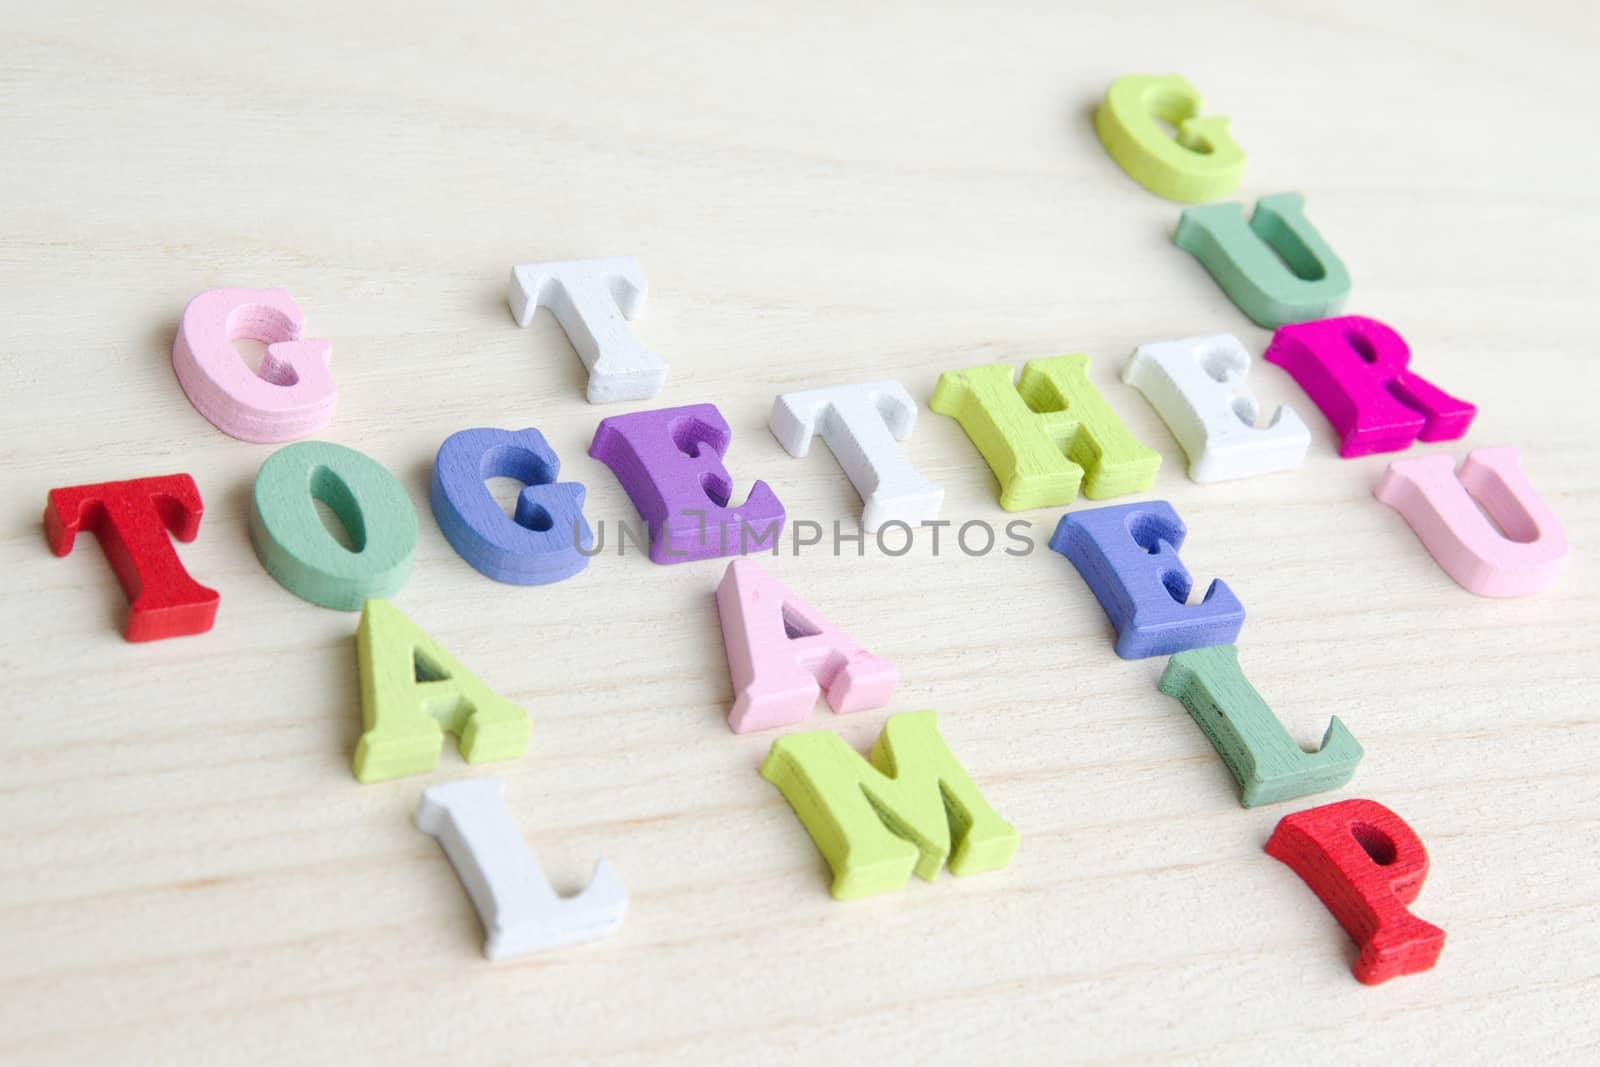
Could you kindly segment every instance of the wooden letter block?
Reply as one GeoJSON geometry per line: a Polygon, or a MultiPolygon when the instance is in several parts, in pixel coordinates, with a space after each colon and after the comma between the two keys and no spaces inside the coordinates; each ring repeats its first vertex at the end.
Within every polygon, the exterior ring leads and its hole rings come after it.
{"type": "Polygon", "coordinates": [[[1293,409],[1280,407],[1266,427],[1256,428],[1260,407],[1245,385],[1252,359],[1242,344],[1232,334],[1140,345],[1125,368],[1122,379],[1140,391],[1166,423],[1189,458],[1189,476],[1193,481],[1205,483],[1288,470],[1301,465],[1310,444],[1310,432],[1293,409]]]}
{"type": "Polygon", "coordinates": [[[279,442],[303,437],[323,427],[332,418],[339,390],[328,368],[332,345],[326,340],[303,339],[304,315],[284,289],[211,289],[193,298],[185,310],[174,342],[172,360],[177,379],[196,409],[217,428],[238,439],[254,442],[279,442]],[[251,370],[232,343],[243,338],[266,344],[266,351],[258,373],[251,370]]]}
{"type": "Polygon", "coordinates": [[[446,731],[457,736],[462,757],[470,763],[517,758],[527,750],[531,729],[527,713],[496,694],[386,600],[371,600],[364,607],[356,634],[364,729],[354,755],[353,770],[358,782],[369,783],[429,771],[436,767],[446,731]]]}
{"type": "Polygon", "coordinates": [[[509,302],[518,326],[529,326],[538,307],[550,307],[590,375],[585,398],[592,404],[654,398],[665,383],[668,365],[637,342],[625,321],[635,316],[645,300],[646,282],[640,265],[631,256],[517,265],[512,269],[509,302]]]}
{"type": "Polygon", "coordinates": [[[1458,439],[1467,432],[1477,411],[1474,405],[1451,396],[1407,369],[1411,352],[1402,337],[1387,325],[1369,318],[1348,316],[1285,326],[1277,330],[1263,358],[1284,368],[1323,412],[1341,437],[1340,455],[1347,458],[1405,449],[1417,440],[1434,441],[1458,439]]]}
{"type": "Polygon", "coordinates": [[[1366,984],[1377,984],[1398,976],[1430,970],[1436,963],[1446,938],[1445,931],[1412,915],[1407,908],[1418,898],[1428,870],[1428,855],[1419,837],[1398,815],[1372,800],[1352,799],[1298,812],[1282,818],[1265,846],[1265,851],[1293,869],[1326,906],[1358,946],[1359,954],[1352,968],[1357,979],[1366,984]]]}
{"type": "Polygon", "coordinates": [[[1341,261],[1304,216],[1304,197],[1299,193],[1284,193],[1260,198],[1247,225],[1240,203],[1222,203],[1184,209],[1174,236],[1174,243],[1197,258],[1239,310],[1260,326],[1268,328],[1337,314],[1350,290],[1350,279],[1341,261]]]}
{"type": "Polygon", "coordinates": [[[127,641],[137,642],[202,633],[212,628],[220,597],[216,591],[198,584],[187,572],[168,538],[169,533],[185,543],[195,540],[204,509],[198,489],[190,474],[180,474],[52,489],[49,493],[43,521],[50,548],[57,557],[69,555],[80,530],[92,531],[130,601],[124,635],[127,641]]]}
{"type": "Polygon", "coordinates": [[[1060,519],[1049,546],[1071,560],[1117,630],[1116,653],[1123,658],[1142,658],[1232,642],[1237,638],[1245,618],[1245,609],[1224,581],[1214,579],[1200,605],[1186,604],[1193,581],[1178,555],[1187,529],[1168,501],[1151,501],[1072,512],[1060,519]]]}
{"type": "Polygon", "coordinates": [[[1350,780],[1362,756],[1362,748],[1337,717],[1332,717],[1318,751],[1309,754],[1292,738],[1241,671],[1235,645],[1221,645],[1178,652],[1168,662],[1159,682],[1160,691],[1182,702],[1239,784],[1241,804],[1246,807],[1278,802],[1341,787],[1350,780]]]}
{"type": "Polygon", "coordinates": [[[558,482],[559,460],[538,429],[529,428],[514,432],[489,427],[459,431],[447,438],[438,451],[430,484],[430,505],[444,536],[468,564],[496,581],[525,586],[562,581],[586,568],[594,539],[582,511],[586,488],[578,482],[558,482]],[[486,478],[509,477],[524,483],[512,516],[507,516],[486,487],[486,478]]]}
{"type": "Polygon", "coordinates": [[[380,464],[354,449],[326,442],[303,442],[278,450],[263,463],[255,482],[250,530],[252,543],[265,569],[289,591],[313,604],[347,612],[360,609],[367,600],[397,594],[409,575],[418,536],[417,516],[403,485],[380,464]],[[319,500],[334,512],[350,538],[351,548],[343,546],[323,523],[314,505],[319,500]]]}
{"type": "Polygon", "coordinates": [[[1000,507],[1013,511],[1068,504],[1076,499],[1081,482],[1085,496],[1098,500],[1150,489],[1162,457],[1136,440],[1088,379],[1089,357],[1079,354],[1029,361],[1014,385],[1012,367],[1001,363],[942,373],[930,404],[931,410],[957,419],[1000,483],[1000,507]]]}
{"type": "Polygon", "coordinates": [[[662,565],[770,549],[780,536],[785,518],[784,508],[765,481],[756,481],[743,507],[729,508],[733,492],[733,479],[721,461],[731,442],[731,431],[715,405],[701,404],[607,417],[598,426],[588,454],[612,469],[650,529],[650,559],[662,565]]]}
{"type": "Polygon", "coordinates": [[[751,560],[731,561],[715,594],[736,698],[727,720],[733,732],[741,733],[799,722],[810,714],[824,687],[828,704],[836,714],[880,707],[889,703],[898,682],[896,666],[869,653],[751,560]]]}
{"type": "Polygon", "coordinates": [[[621,926],[627,907],[627,893],[618,875],[604,859],[597,860],[589,885],[573,898],[562,898],[553,889],[505,806],[503,781],[492,778],[474,778],[431,787],[423,793],[416,817],[417,827],[439,841],[475,907],[486,932],[485,955],[493,961],[605,938],[621,926]]]}
{"type": "Polygon", "coordinates": [[[934,712],[922,711],[888,717],[868,763],[835,734],[823,731],[789,735],[774,742],[760,773],[781,791],[833,870],[832,894],[843,901],[901,888],[913,871],[931,882],[949,857],[950,871],[963,876],[1008,866],[1020,839],[1015,829],[995,814],[940,736],[934,712]]]}
{"type": "Polygon", "coordinates": [[[921,476],[896,443],[910,437],[917,415],[917,404],[899,382],[884,381],[867,384],[838,386],[783,394],[776,398],[769,424],[775,437],[792,456],[805,457],[814,436],[821,434],[864,503],[862,526],[870,532],[893,520],[913,527],[938,516],[945,491],[921,476]]]}
{"type": "Polygon", "coordinates": [[[1521,472],[1519,450],[1511,446],[1497,446],[1470,451],[1457,476],[1451,456],[1441,454],[1393,461],[1373,490],[1377,499],[1399,511],[1440,566],[1461,586],[1482,597],[1510,597],[1535,593],[1554,583],[1568,554],[1568,542],[1561,523],[1521,472]]]}
{"type": "Polygon", "coordinates": [[[1220,116],[1200,117],[1202,97],[1182,76],[1125,75],[1112,83],[1096,113],[1095,124],[1100,140],[1117,164],[1140,184],[1160,196],[1181,202],[1206,202],[1226,196],[1239,184],[1247,156],[1228,133],[1229,119],[1220,116]],[[1162,119],[1176,131],[1175,137],[1156,122],[1162,119]]]}

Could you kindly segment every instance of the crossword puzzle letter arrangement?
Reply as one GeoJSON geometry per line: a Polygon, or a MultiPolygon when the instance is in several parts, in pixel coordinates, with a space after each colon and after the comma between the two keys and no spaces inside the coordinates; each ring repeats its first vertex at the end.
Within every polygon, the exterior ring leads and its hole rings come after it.
{"type": "MultiPolygon", "coordinates": [[[[282,289],[220,288],[198,294],[184,311],[171,354],[176,380],[203,418],[239,441],[285,443],[261,463],[251,496],[250,539],[264,569],[305,604],[360,614],[356,632],[363,730],[350,759],[355,780],[372,785],[434,770],[450,734],[467,763],[520,759],[529,748],[530,716],[494,691],[494,663],[465,664],[388,601],[409,579],[418,537],[418,515],[401,481],[358,449],[305,439],[332,419],[338,396],[328,341],[307,338],[302,308],[282,289]],[[267,346],[255,373],[233,347],[242,338],[267,346]],[[335,512],[349,538],[341,544],[318,517],[318,502],[335,512]]],[[[1094,118],[1109,157],[1147,191],[1190,205],[1175,217],[1174,245],[1195,257],[1246,318],[1276,331],[1263,359],[1286,370],[1339,434],[1341,457],[1356,458],[1465,437],[1477,409],[1411,369],[1411,350],[1394,326],[1343,311],[1352,278],[1294,191],[1260,196],[1247,220],[1241,203],[1218,203],[1242,182],[1247,161],[1225,118],[1203,115],[1200,94],[1181,76],[1130,75],[1112,83],[1094,118]]],[[[734,696],[726,722],[738,735],[800,724],[824,702],[833,714],[857,714],[893,704],[901,672],[745,555],[775,546],[788,516],[774,488],[740,468],[729,423],[715,404],[704,399],[599,418],[589,452],[613,472],[649,529],[649,559],[663,565],[731,558],[713,588],[734,696]]],[[[1078,508],[1059,517],[1051,543],[1106,612],[1120,658],[1167,657],[1158,688],[1184,707],[1235,779],[1242,806],[1284,803],[1347,786],[1364,752],[1345,722],[1333,717],[1316,751],[1297,743],[1247,677],[1246,607],[1230,581],[1215,580],[1196,605],[1180,551],[1207,552],[1170,503],[1157,499],[1078,508]]],[[[945,741],[931,710],[890,713],[866,759],[825,726],[774,740],[759,772],[787,801],[832,870],[832,893],[841,900],[898,891],[911,876],[971,875],[1007,867],[1020,841],[945,741]]],[[[928,404],[957,422],[994,475],[1000,509],[1063,508],[1150,491],[1161,463],[1090,381],[1088,355],[1064,355],[944,371],[928,404]]],[[[430,512],[450,546],[488,581],[541,586],[581,576],[596,554],[581,483],[560,481],[560,459],[537,428],[464,427],[439,443],[429,489],[430,512]],[[488,493],[487,478],[524,483],[510,515],[488,493]]],[[[1556,581],[1569,548],[1560,523],[1523,474],[1516,448],[1474,447],[1459,472],[1448,453],[1395,458],[1372,487],[1460,587],[1484,598],[1534,594],[1556,581]]],[[[1356,942],[1355,978],[1371,984],[1434,967],[1446,933],[1409,912],[1429,869],[1423,840],[1400,816],[1371,799],[1346,799],[1284,815],[1264,849],[1300,877],[1356,942]]],[[[586,889],[559,896],[525,844],[498,779],[471,777],[423,791],[415,823],[440,843],[482,919],[491,960],[604,938],[622,925],[629,897],[619,874],[601,858],[586,889]]],[[[51,489],[43,522],[51,551],[69,554],[79,531],[93,532],[130,601],[124,636],[134,642],[206,633],[215,625],[220,594],[190,577],[170,539],[194,541],[205,509],[194,480],[180,473],[51,489]]],[[[1233,334],[1137,342],[1121,376],[1151,404],[1185,451],[1190,480],[1203,484],[1295,470],[1312,445],[1306,422],[1286,406],[1263,424],[1247,383],[1253,356],[1233,334]]],[[[788,454],[803,457],[820,436],[861,498],[864,531],[936,521],[945,493],[917,471],[910,447],[919,405],[898,381],[819,384],[773,398],[769,427],[788,454]]],[[[636,341],[629,324],[645,303],[645,272],[630,256],[515,265],[509,307],[521,327],[548,307],[587,369],[589,404],[652,400],[667,387],[667,364],[636,341]]],[[[1256,578],[1232,575],[1246,593],[1256,578]]]]}

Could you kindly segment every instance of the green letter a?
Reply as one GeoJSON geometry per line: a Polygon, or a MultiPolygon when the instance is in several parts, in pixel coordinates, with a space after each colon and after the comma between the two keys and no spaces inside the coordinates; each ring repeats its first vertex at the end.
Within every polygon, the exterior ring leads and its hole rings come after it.
{"type": "Polygon", "coordinates": [[[431,770],[437,765],[445,731],[457,735],[463,758],[472,763],[519,757],[529,746],[530,724],[525,712],[493,692],[387,601],[374,599],[365,602],[357,635],[364,727],[352,764],[357,780],[367,783],[431,770]]]}

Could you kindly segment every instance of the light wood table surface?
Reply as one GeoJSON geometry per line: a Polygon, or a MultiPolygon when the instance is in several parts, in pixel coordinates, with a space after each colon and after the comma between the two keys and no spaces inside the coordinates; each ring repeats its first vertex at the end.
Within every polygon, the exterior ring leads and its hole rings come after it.
{"type": "Polygon", "coordinates": [[[1206,12],[1193,4],[869,5],[209,4],[12,4],[0,44],[0,388],[5,408],[0,634],[6,721],[0,861],[0,1061],[14,1064],[1241,1062],[1593,1062],[1600,1053],[1600,714],[1596,710],[1597,367],[1596,17],[1590,4],[1269,4],[1206,12]],[[609,529],[635,514],[614,476],[585,453],[598,419],[627,409],[714,401],[731,421],[737,493],[767,479],[796,519],[853,525],[860,504],[825,446],[790,460],[765,427],[776,392],[891,376],[924,405],[908,454],[947,494],[944,519],[1032,522],[1033,554],[969,557],[921,537],[906,557],[787,549],[768,568],[903,673],[889,709],[806,721],[866,749],[890,712],[935,708],[949,744],[1023,841],[1010,869],[840,904],[806,832],[757,769],[775,734],[731,735],[723,720],[732,695],[712,595],[721,562],[663,567],[609,551],[573,581],[525,589],[483,579],[449,549],[427,509],[427,480],[439,442],[466,426],[540,427],[609,529]],[[1264,404],[1293,403],[1314,430],[1310,459],[1296,472],[1200,487],[1156,413],[1117,376],[1137,343],[1233,331],[1258,355],[1267,340],[1169,238],[1180,209],[1132,184],[1098,146],[1089,114],[1116,75],[1175,70],[1192,79],[1251,155],[1239,200],[1295,189],[1355,278],[1348,309],[1397,326],[1424,374],[1482,408],[1467,439],[1413,453],[1512,443],[1575,545],[1559,584],[1524,601],[1481,600],[1457,587],[1370,488],[1390,457],[1339,460],[1328,424],[1280,368],[1258,363],[1252,385],[1264,404]],[[415,569],[395,603],[535,722],[527,757],[468,769],[450,743],[433,774],[361,787],[348,766],[360,725],[353,616],[303,603],[263,572],[246,537],[250,487],[271,447],[230,440],[192,410],[170,369],[175,322],[191,295],[219,285],[286,286],[332,349],[342,398],[324,438],[362,449],[405,482],[422,523],[415,569]],[[1347,790],[1250,811],[1190,717],[1154,687],[1164,660],[1119,661],[1104,616],[1070,565],[1043,545],[1063,509],[1002,513],[991,474],[955,422],[925,409],[941,370],[1082,351],[1115,410],[1165,459],[1155,488],[1189,523],[1185,560],[1201,583],[1225,576],[1250,611],[1239,645],[1246,672],[1296,738],[1310,745],[1337,713],[1367,749],[1347,790]],[[626,925],[608,941],[494,966],[453,868],[411,821],[422,788],[473,773],[502,776],[514,816],[558,886],[572,890],[604,854],[632,892],[626,925]],[[1420,832],[1434,864],[1416,911],[1450,933],[1436,970],[1367,989],[1350,976],[1350,943],[1318,900],[1260,846],[1284,813],[1351,795],[1382,801],[1420,832]],[[126,601],[92,537],[63,560],[49,554],[39,519],[49,488],[178,471],[197,478],[207,513],[184,564],[223,598],[212,633],[136,646],[119,637],[126,601]],[[583,368],[548,312],[520,331],[506,311],[506,275],[517,261],[634,254],[652,285],[636,333],[672,367],[655,403],[590,407],[583,368]]]}

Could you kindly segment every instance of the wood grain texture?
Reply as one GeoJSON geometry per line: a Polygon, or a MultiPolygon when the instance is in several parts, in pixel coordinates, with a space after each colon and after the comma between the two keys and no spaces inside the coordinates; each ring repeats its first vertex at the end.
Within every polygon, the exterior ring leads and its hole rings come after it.
{"type": "Polygon", "coordinates": [[[429,14],[385,5],[13,4],[0,45],[0,387],[7,413],[0,467],[0,651],[8,721],[0,799],[0,1061],[11,1063],[995,1062],[1260,1060],[1592,1062],[1600,1048],[1600,715],[1595,706],[1600,457],[1592,411],[1600,377],[1590,277],[1600,223],[1594,180],[1596,15],[1588,5],[1285,3],[1221,11],[1159,0],[1074,14],[1068,5],[646,5],[456,4],[429,14]],[[815,551],[762,562],[903,674],[890,708],[813,718],[864,751],[892,712],[937,708],[942,735],[1022,843],[1010,868],[841,905],[803,828],[757,770],[775,734],[731,736],[722,720],[732,697],[712,595],[724,565],[601,556],[571,582],[523,589],[492,583],[456,556],[427,515],[428,475],[439,442],[464,426],[539,427],[608,528],[634,513],[619,484],[586,450],[602,409],[583,402],[586,373],[550,314],[518,330],[505,304],[512,263],[636,255],[652,288],[635,330],[673,369],[657,405],[714,402],[732,423],[735,494],[766,478],[796,519],[853,524],[861,504],[826,448],[791,460],[765,427],[776,393],[892,377],[924,405],[941,370],[1088,352],[1096,387],[1165,461],[1151,496],[1170,498],[1193,533],[1196,588],[1225,576],[1250,611],[1239,646],[1293,736],[1308,744],[1336,713],[1367,748],[1353,783],[1316,801],[1369,796],[1399,813],[1426,841],[1433,868],[1416,910],[1450,933],[1437,969],[1369,990],[1350,978],[1352,947],[1319,901],[1261,846],[1291,804],[1240,811],[1228,773],[1186,714],[1155,687],[1163,662],[1116,659],[1104,614],[1046,540],[1062,509],[1003,514],[988,469],[952,420],[923,412],[907,454],[945,492],[944,519],[1032,520],[1033,554],[971,558],[923,539],[903,558],[815,551]],[[1349,308],[1400,328],[1420,371],[1483,408],[1468,437],[1443,451],[1511,442],[1575,545],[1559,584],[1525,601],[1480,600],[1458,588],[1371,488],[1387,458],[1337,459],[1335,435],[1280,369],[1259,363],[1250,383],[1265,410],[1293,401],[1312,427],[1312,453],[1299,471],[1219,485],[1190,484],[1178,445],[1119,371],[1139,343],[1232,331],[1258,356],[1267,340],[1170,239],[1179,209],[1135,185],[1097,144],[1091,115],[1107,83],[1129,71],[1183,72],[1251,154],[1239,199],[1297,189],[1355,279],[1349,308]],[[360,727],[354,616],[307,605],[262,571],[247,538],[251,478],[270,448],[224,437],[187,403],[169,362],[178,315],[198,291],[228,285],[287,287],[332,349],[340,406],[325,435],[389,466],[423,517],[415,568],[395,605],[534,718],[524,759],[470,770],[447,750],[436,773],[361,787],[348,768],[360,727]],[[422,788],[476,772],[505,777],[512,815],[559,889],[571,892],[604,854],[630,890],[628,921],[606,942],[499,966],[484,961],[479,923],[440,848],[411,823],[422,788]],[[145,645],[122,642],[123,594],[98,551],[51,556],[38,518],[50,487],[188,470],[205,494],[205,528],[181,558],[223,601],[211,634],[145,645]]]}

